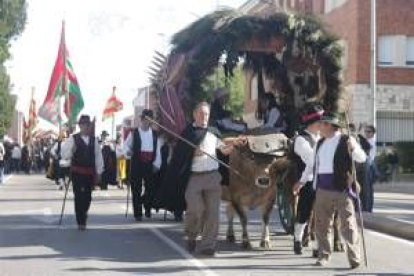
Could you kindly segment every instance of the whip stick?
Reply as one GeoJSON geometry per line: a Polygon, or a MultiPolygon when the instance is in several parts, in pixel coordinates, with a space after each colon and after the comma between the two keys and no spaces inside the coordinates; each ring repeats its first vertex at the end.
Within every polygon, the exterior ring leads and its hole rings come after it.
{"type": "MultiPolygon", "coordinates": [[[[358,193],[358,191],[356,191],[357,202],[358,206],[359,220],[360,220],[361,232],[362,244],[364,255],[364,262],[366,267],[368,267],[368,262],[366,245],[365,240],[364,231],[364,227],[362,211],[360,197],[358,193]]],[[[352,174],[354,183],[357,183],[356,170],[355,161],[354,161],[351,156],[352,164],[352,174]]],[[[351,133],[349,125],[348,112],[345,112],[345,116],[347,127],[348,134],[351,138],[351,133]]]]}
{"type": "Polygon", "coordinates": [[[69,188],[70,182],[69,180],[68,183],[65,183],[64,181],[65,188],[65,192],[63,201],[61,211],[59,222],[59,224],[57,225],[61,226],[63,218],[64,211],[65,209],[65,205],[66,201],[69,188]]]}
{"type": "Polygon", "coordinates": [[[241,173],[234,169],[229,166],[229,165],[218,159],[214,156],[208,153],[201,149],[201,148],[190,141],[172,131],[165,127],[160,124],[147,116],[145,116],[145,120],[146,119],[152,123],[153,123],[167,132],[180,140],[184,142],[195,149],[198,149],[209,157],[218,162],[218,163],[222,165],[238,176],[243,179],[245,179],[245,178],[241,173]]]}
{"type": "Polygon", "coordinates": [[[129,186],[127,183],[127,196],[126,211],[125,215],[126,219],[128,217],[129,207],[129,202],[130,194],[132,187],[131,178],[132,160],[132,156],[131,159],[129,161],[129,167],[128,176],[128,180],[129,186]]]}

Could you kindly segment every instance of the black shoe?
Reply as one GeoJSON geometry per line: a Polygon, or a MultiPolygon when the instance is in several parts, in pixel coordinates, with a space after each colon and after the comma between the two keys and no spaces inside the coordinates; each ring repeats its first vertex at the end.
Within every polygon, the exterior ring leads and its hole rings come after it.
{"type": "Polygon", "coordinates": [[[151,210],[146,210],[145,213],[145,217],[147,218],[151,218],[151,210]]]}
{"type": "Polygon", "coordinates": [[[294,241],[294,253],[297,255],[302,255],[302,245],[301,241],[294,241]]]}
{"type": "Polygon", "coordinates": [[[86,225],[85,224],[81,224],[79,225],[78,226],[78,230],[81,231],[86,231],[86,225]]]}
{"type": "Polygon", "coordinates": [[[189,240],[187,244],[187,248],[189,253],[191,253],[195,252],[196,246],[196,241],[194,240],[189,240]]]}
{"type": "Polygon", "coordinates": [[[199,255],[213,257],[215,256],[215,250],[213,249],[203,249],[205,250],[201,250],[199,253],[199,255]]]}
{"type": "Polygon", "coordinates": [[[360,265],[360,263],[358,262],[352,262],[350,263],[351,269],[357,269],[360,265]]]}
{"type": "Polygon", "coordinates": [[[138,222],[142,221],[142,216],[137,216],[136,218],[135,216],[135,221],[138,222]]]}
{"type": "Polygon", "coordinates": [[[312,252],[312,257],[314,258],[318,258],[319,253],[317,249],[316,251],[315,248],[312,252]]]}

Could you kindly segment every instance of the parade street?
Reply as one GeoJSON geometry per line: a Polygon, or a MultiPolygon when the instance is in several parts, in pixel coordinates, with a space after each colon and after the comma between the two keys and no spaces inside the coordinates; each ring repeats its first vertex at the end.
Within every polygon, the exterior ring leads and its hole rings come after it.
{"type": "Polygon", "coordinates": [[[17,175],[8,180],[7,184],[0,186],[0,275],[153,275],[157,274],[180,275],[350,275],[414,275],[414,265],[412,258],[414,251],[414,243],[368,230],[365,232],[369,259],[369,269],[362,267],[356,270],[350,270],[344,253],[335,253],[330,264],[322,268],[313,266],[315,259],[310,258],[310,250],[306,249],[303,256],[294,255],[292,249],[292,237],[284,234],[278,222],[277,212],[273,212],[271,227],[272,249],[264,251],[257,249],[260,237],[260,221],[255,213],[251,212],[249,228],[255,250],[243,251],[240,245],[240,227],[236,227],[236,236],[239,240],[236,244],[228,244],[224,241],[225,233],[225,221],[224,208],[222,213],[219,249],[215,258],[201,258],[188,254],[182,236],[183,231],[181,223],[173,222],[171,215],[167,215],[167,221],[164,221],[164,212],[153,213],[153,219],[136,223],[131,215],[125,219],[126,201],[126,191],[112,187],[107,191],[95,191],[89,215],[88,229],[85,233],[77,230],[73,209],[73,193],[69,192],[64,219],[61,227],[57,227],[64,191],[58,191],[56,186],[42,175],[25,176],[17,175]]]}

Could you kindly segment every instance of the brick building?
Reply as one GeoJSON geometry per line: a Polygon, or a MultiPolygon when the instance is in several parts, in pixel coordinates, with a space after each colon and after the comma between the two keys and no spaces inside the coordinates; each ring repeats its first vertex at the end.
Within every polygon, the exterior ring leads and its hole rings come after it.
{"type": "MultiPolygon", "coordinates": [[[[414,6],[414,0],[377,0],[377,97],[376,101],[378,137],[378,142],[391,142],[405,140],[414,140],[414,6]]],[[[344,84],[352,109],[351,115],[354,123],[372,123],[372,99],[370,87],[370,34],[371,30],[370,17],[370,0],[252,0],[247,2],[239,9],[246,13],[259,13],[274,12],[275,10],[294,11],[317,14],[329,25],[330,31],[340,37],[344,51],[343,68],[344,84]]]]}

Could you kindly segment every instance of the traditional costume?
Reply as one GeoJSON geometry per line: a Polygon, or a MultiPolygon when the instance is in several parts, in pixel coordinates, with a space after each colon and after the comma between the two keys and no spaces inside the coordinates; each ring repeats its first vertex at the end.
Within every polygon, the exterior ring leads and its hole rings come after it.
{"type": "Polygon", "coordinates": [[[312,132],[309,127],[318,122],[323,114],[322,108],[318,106],[308,106],[301,116],[302,123],[306,125],[306,129],[300,131],[294,139],[293,164],[295,164],[298,175],[297,181],[301,183],[302,187],[299,193],[298,198],[296,221],[294,225],[294,252],[297,254],[302,254],[302,241],[305,229],[310,217],[313,206],[315,193],[313,187],[313,173],[308,174],[308,171],[313,169],[314,157],[314,147],[320,138],[319,135],[318,130],[312,132]]]}
{"type": "MultiPolygon", "coordinates": [[[[76,218],[79,230],[86,230],[87,215],[92,199],[92,188],[103,171],[103,162],[101,150],[98,143],[98,140],[90,134],[84,134],[78,133],[69,137],[62,145],[62,159],[67,160],[71,160],[71,167],[70,167],[73,186],[74,197],[76,218]]],[[[86,115],[82,115],[79,121],[79,125],[91,125],[90,117],[86,115]]]]}
{"type": "MultiPolygon", "coordinates": [[[[154,195],[153,163],[155,160],[157,152],[157,136],[150,126],[147,130],[140,128],[136,129],[129,134],[124,146],[124,155],[130,157],[131,161],[131,169],[129,173],[129,177],[131,185],[133,200],[134,217],[138,221],[142,220],[142,205],[144,205],[145,215],[148,219],[151,217],[151,204],[154,200],[155,194],[154,195]],[[142,190],[143,184],[145,188],[143,196],[142,194],[142,190]]],[[[152,118],[154,113],[150,110],[144,109],[140,118],[143,119],[147,116],[152,118]]]]}

